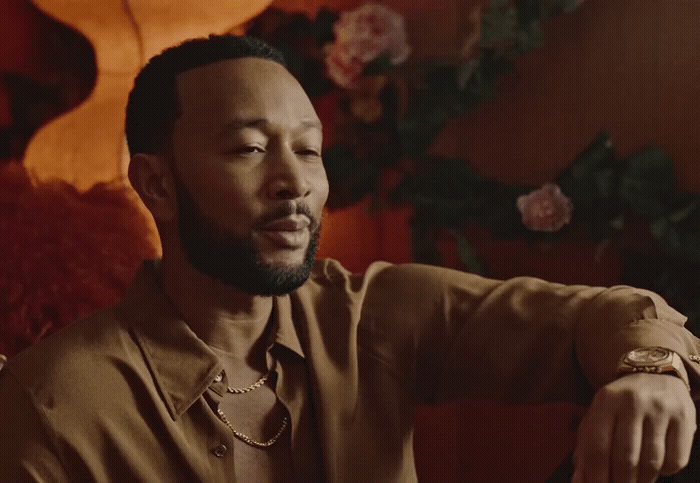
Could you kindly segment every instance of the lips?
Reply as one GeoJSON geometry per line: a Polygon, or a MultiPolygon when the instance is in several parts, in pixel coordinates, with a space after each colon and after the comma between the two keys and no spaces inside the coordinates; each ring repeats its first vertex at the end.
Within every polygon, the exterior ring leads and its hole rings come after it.
{"type": "Polygon", "coordinates": [[[310,220],[304,216],[295,215],[282,218],[279,218],[264,224],[261,229],[265,231],[287,231],[292,232],[302,230],[306,228],[310,225],[310,220]]]}
{"type": "Polygon", "coordinates": [[[285,248],[302,248],[307,245],[309,237],[309,230],[310,220],[304,216],[294,215],[286,217],[279,218],[264,224],[260,228],[260,233],[275,245],[285,248]]]}

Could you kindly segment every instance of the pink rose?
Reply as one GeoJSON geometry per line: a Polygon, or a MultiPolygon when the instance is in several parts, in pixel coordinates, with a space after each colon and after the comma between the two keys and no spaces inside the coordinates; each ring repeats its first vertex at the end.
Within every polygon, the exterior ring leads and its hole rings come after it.
{"type": "Polygon", "coordinates": [[[551,183],[547,183],[540,188],[529,193],[530,194],[520,196],[517,200],[517,206],[522,215],[522,222],[529,229],[534,231],[555,232],[559,230],[566,224],[570,222],[573,209],[573,204],[570,199],[563,194],[558,186],[551,183]]]}
{"type": "Polygon", "coordinates": [[[354,56],[348,44],[333,44],[327,52],[325,60],[328,76],[338,85],[342,87],[350,87],[362,75],[365,65],[359,58],[354,56]]]}
{"type": "Polygon", "coordinates": [[[365,66],[383,54],[387,55],[393,65],[397,65],[405,61],[412,50],[408,44],[403,17],[398,13],[380,4],[368,3],[355,10],[341,13],[339,20],[334,24],[335,42],[327,51],[325,60],[328,70],[328,74],[339,86],[348,87],[361,75],[365,66]]]}

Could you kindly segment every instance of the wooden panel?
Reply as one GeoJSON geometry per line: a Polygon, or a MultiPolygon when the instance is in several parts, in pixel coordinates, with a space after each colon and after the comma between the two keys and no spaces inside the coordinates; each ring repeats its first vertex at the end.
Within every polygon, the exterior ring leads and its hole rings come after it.
{"type": "Polygon", "coordinates": [[[546,45],[521,58],[514,72],[502,80],[497,100],[483,104],[474,112],[450,123],[434,146],[434,151],[468,159],[483,172],[506,181],[540,183],[551,179],[583,149],[601,128],[608,129],[620,155],[626,156],[652,142],[658,143],[669,151],[675,161],[681,184],[688,189],[700,189],[700,178],[696,172],[700,155],[700,60],[700,2],[689,0],[662,2],[654,0],[587,0],[577,11],[548,21],[545,26],[546,45]]]}

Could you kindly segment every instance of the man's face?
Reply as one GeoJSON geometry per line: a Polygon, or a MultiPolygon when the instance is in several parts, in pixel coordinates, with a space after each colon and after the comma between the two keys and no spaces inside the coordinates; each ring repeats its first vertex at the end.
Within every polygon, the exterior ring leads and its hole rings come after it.
{"type": "Polygon", "coordinates": [[[319,235],[322,210],[328,194],[328,184],[321,157],[321,125],[311,103],[299,84],[283,66],[257,57],[221,61],[184,72],[178,76],[177,85],[181,114],[173,129],[173,157],[178,198],[181,241],[189,260],[199,271],[252,294],[268,295],[287,293],[298,287],[307,279],[314,260],[319,235]]]}

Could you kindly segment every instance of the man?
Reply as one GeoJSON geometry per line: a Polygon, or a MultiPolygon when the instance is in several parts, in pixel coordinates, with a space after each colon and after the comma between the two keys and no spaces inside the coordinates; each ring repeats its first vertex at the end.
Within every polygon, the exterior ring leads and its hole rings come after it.
{"type": "Polygon", "coordinates": [[[0,375],[0,481],[80,481],[416,481],[412,445],[414,407],[418,403],[470,396],[495,397],[511,401],[586,400],[596,391],[580,429],[575,455],[575,481],[652,481],[660,474],[672,474],[687,464],[695,428],[695,409],[687,383],[699,384],[700,343],[683,326],[685,319],[654,294],[631,288],[569,287],[526,278],[500,282],[437,267],[375,263],[362,275],[351,275],[333,260],[313,262],[328,186],[321,158],[321,125],[307,96],[285,67],[280,55],[259,41],[243,37],[214,36],[187,42],[152,59],[136,79],[127,110],[127,137],[131,155],[129,178],[157,222],[163,249],[162,260],[146,263],[121,304],[76,323],[11,359],[0,375]]]}

